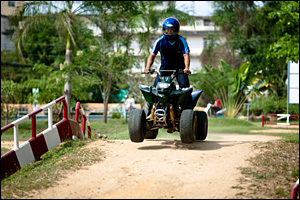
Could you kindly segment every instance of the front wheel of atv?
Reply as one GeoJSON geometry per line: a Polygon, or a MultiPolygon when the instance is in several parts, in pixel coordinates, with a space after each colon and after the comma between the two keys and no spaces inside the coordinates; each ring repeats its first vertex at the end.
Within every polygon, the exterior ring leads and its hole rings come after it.
{"type": "Polygon", "coordinates": [[[208,118],[206,112],[202,111],[195,111],[197,118],[197,127],[196,140],[205,140],[207,136],[208,124],[208,118]]]}
{"type": "Polygon", "coordinates": [[[181,141],[184,143],[193,143],[195,140],[197,128],[197,118],[194,111],[192,110],[186,109],[188,110],[183,110],[180,120],[180,133],[181,141]]]}
{"type": "Polygon", "coordinates": [[[129,131],[129,135],[132,142],[143,142],[146,132],[146,116],[144,110],[140,109],[135,109],[131,111],[129,118],[129,123],[128,127],[129,131]]]}

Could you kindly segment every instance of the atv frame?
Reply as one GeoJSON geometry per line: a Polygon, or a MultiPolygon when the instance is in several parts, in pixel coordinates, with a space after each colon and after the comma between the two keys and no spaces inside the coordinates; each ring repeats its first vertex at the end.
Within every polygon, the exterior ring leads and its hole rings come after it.
{"type": "Polygon", "coordinates": [[[160,79],[156,87],[141,85],[139,87],[146,101],[152,105],[151,114],[147,117],[143,109],[135,109],[130,113],[129,120],[129,134],[132,142],[143,142],[144,139],[155,139],[158,134],[158,130],[162,128],[167,129],[168,134],[176,131],[180,132],[180,138],[183,143],[192,143],[196,140],[205,140],[207,136],[208,121],[206,112],[202,111],[195,111],[193,110],[202,92],[202,90],[193,91],[192,87],[184,89],[177,89],[174,80],[178,73],[183,73],[183,71],[175,70],[161,70],[159,71],[169,75],[160,76],[162,75],[157,71],[153,70],[144,74],[150,74],[157,73],[160,79]],[[189,103],[191,109],[185,109],[189,103]]]}

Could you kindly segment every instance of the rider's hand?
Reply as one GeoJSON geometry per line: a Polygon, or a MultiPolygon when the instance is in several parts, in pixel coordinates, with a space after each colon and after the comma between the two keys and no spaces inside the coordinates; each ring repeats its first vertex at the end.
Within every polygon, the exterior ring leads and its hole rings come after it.
{"type": "Polygon", "coordinates": [[[145,68],[144,71],[146,73],[150,72],[150,69],[149,68],[145,68]]]}
{"type": "Polygon", "coordinates": [[[190,70],[185,68],[184,71],[185,74],[191,74],[191,71],[190,70]]]}

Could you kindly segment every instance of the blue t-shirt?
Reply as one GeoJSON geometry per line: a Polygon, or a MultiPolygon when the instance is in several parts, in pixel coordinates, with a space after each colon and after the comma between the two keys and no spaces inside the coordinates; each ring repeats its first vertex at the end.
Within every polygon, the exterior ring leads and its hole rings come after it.
{"type": "Polygon", "coordinates": [[[185,67],[183,54],[190,53],[190,51],[188,45],[186,41],[182,36],[179,35],[178,34],[173,43],[169,41],[164,37],[166,36],[162,36],[156,40],[154,44],[151,52],[155,54],[156,55],[159,51],[161,55],[161,65],[164,66],[169,69],[176,69],[176,68],[180,69],[184,69],[185,67]]]}

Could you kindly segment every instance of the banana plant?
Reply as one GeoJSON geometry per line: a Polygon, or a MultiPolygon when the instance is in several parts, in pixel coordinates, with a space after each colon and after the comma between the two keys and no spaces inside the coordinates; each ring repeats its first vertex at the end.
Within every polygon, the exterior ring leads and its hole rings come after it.
{"type": "Polygon", "coordinates": [[[248,72],[250,67],[250,63],[248,62],[243,63],[237,70],[233,70],[224,60],[220,60],[220,65],[216,68],[212,66],[205,66],[203,70],[197,73],[197,80],[191,79],[193,81],[193,85],[197,88],[201,89],[211,97],[218,96],[222,104],[223,108],[226,108],[225,115],[230,118],[234,118],[239,112],[247,98],[247,95],[243,92],[247,87],[246,81],[248,76],[248,72]]]}

